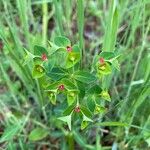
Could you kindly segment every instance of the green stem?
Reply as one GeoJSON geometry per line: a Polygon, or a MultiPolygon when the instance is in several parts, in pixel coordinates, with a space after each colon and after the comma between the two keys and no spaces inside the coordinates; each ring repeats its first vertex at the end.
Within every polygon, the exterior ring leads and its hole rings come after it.
{"type": "Polygon", "coordinates": [[[36,80],[36,84],[39,98],[39,103],[42,107],[44,103],[41,89],[39,80],[36,79],[35,82],[36,80]]]}
{"type": "Polygon", "coordinates": [[[65,19],[67,20],[65,20],[67,23],[68,32],[67,36],[68,34],[71,38],[71,29],[70,31],[71,27],[71,20],[72,6],[72,1],[71,0],[67,0],[67,2],[65,4],[65,9],[66,7],[65,12],[65,17],[66,15],[65,19]]]}
{"type": "Polygon", "coordinates": [[[68,134],[68,140],[69,150],[74,150],[74,140],[73,133],[72,132],[68,134]]]}
{"type": "MultiPolygon", "coordinates": [[[[43,12],[43,24],[42,28],[43,34],[42,32],[43,36],[43,44],[45,45],[47,41],[47,34],[48,20],[48,6],[46,2],[43,2],[42,8],[43,12]]],[[[42,0],[44,1],[46,0],[42,0]]]]}
{"type": "Polygon", "coordinates": [[[84,41],[83,33],[84,29],[84,4],[83,0],[77,0],[77,22],[79,34],[79,46],[81,50],[81,54],[80,52],[81,56],[81,61],[82,61],[81,63],[82,67],[85,62],[86,60],[85,54],[84,41]]]}
{"type": "Polygon", "coordinates": [[[28,8],[27,10],[28,5],[26,0],[17,0],[16,3],[17,1],[17,5],[19,13],[20,18],[22,23],[22,28],[23,26],[25,36],[27,41],[27,47],[30,48],[31,48],[30,36],[29,31],[28,16],[28,8]]]}
{"type": "Polygon", "coordinates": [[[63,27],[62,20],[62,13],[60,9],[61,9],[60,5],[61,6],[60,4],[61,3],[56,0],[53,0],[53,1],[55,8],[55,13],[57,26],[59,27],[59,31],[60,35],[64,35],[63,27]]]}

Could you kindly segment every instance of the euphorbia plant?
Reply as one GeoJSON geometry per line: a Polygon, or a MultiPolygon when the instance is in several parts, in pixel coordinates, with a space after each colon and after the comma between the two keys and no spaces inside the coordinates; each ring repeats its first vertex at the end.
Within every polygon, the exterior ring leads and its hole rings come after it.
{"type": "Polygon", "coordinates": [[[93,71],[87,71],[86,68],[80,68],[81,58],[81,50],[77,44],[73,45],[69,39],[65,37],[56,37],[53,42],[49,42],[48,49],[41,46],[35,46],[33,54],[26,50],[26,55],[24,63],[25,64],[33,60],[33,68],[32,72],[33,78],[39,79],[43,81],[43,88],[50,102],[54,105],[60,105],[64,102],[66,107],[62,114],[58,119],[63,121],[67,123],[70,130],[71,130],[71,122],[78,118],[72,116],[78,116],[81,123],[81,129],[84,129],[89,123],[94,121],[92,119],[94,115],[105,112],[105,106],[102,100],[111,101],[111,99],[107,89],[103,89],[102,86],[103,78],[111,73],[113,68],[119,69],[118,61],[117,60],[118,56],[112,52],[102,52],[98,55],[94,57],[94,59],[91,69],[93,71]],[[57,101],[62,95],[65,97],[65,101],[57,101]]]}

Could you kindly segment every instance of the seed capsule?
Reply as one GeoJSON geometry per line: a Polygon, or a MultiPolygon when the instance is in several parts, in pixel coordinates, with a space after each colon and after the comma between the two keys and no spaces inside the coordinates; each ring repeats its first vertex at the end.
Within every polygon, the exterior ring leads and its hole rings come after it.
{"type": "Polygon", "coordinates": [[[102,56],[99,60],[100,64],[104,64],[105,62],[105,61],[103,57],[102,56]]]}
{"type": "Polygon", "coordinates": [[[78,106],[76,106],[74,110],[75,112],[79,113],[80,111],[80,107],[78,106]]]}
{"type": "Polygon", "coordinates": [[[62,91],[66,88],[65,87],[62,83],[61,85],[59,85],[58,89],[62,91]]]}
{"type": "Polygon", "coordinates": [[[67,46],[67,48],[66,48],[68,52],[71,52],[72,51],[72,47],[71,46],[67,46]]]}
{"type": "Polygon", "coordinates": [[[44,61],[48,60],[47,57],[48,56],[44,53],[43,55],[42,53],[41,59],[44,61]]]}

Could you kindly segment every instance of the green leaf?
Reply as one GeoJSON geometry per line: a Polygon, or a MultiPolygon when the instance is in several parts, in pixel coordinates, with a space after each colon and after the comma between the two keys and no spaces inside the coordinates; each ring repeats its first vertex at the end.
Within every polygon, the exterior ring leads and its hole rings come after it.
{"type": "Polygon", "coordinates": [[[31,131],[31,133],[29,135],[29,140],[32,141],[36,141],[41,140],[47,136],[49,134],[48,130],[47,130],[43,128],[39,128],[39,127],[31,131]]]}
{"type": "Polygon", "coordinates": [[[66,69],[66,64],[68,53],[67,53],[65,49],[65,51],[61,49],[59,49],[55,54],[56,62],[56,66],[58,66],[62,68],[66,69]]]}
{"type": "Polygon", "coordinates": [[[50,55],[54,54],[60,47],[49,41],[48,40],[48,44],[49,48],[48,46],[48,51],[50,55]]]}
{"type": "Polygon", "coordinates": [[[79,91],[79,96],[80,98],[84,98],[85,94],[85,84],[77,80],[77,86],[80,92],[79,91]]]}
{"type": "Polygon", "coordinates": [[[45,91],[57,92],[58,87],[60,83],[58,82],[54,82],[50,84],[46,87],[45,91]]]}
{"type": "Polygon", "coordinates": [[[47,50],[43,47],[38,45],[35,45],[34,48],[34,55],[41,56],[43,55],[41,54],[45,54],[48,55],[48,54],[47,50]]]}
{"type": "Polygon", "coordinates": [[[88,108],[91,112],[95,112],[94,111],[96,105],[95,100],[95,96],[93,95],[88,95],[87,100],[87,104],[88,108]]]}
{"type": "Polygon", "coordinates": [[[67,72],[64,70],[60,68],[54,67],[56,68],[54,68],[46,74],[51,78],[51,79],[56,81],[61,79],[67,75],[67,72]]]}
{"type": "Polygon", "coordinates": [[[93,95],[98,94],[100,94],[102,91],[101,87],[97,85],[95,85],[91,87],[87,90],[86,94],[87,92],[88,96],[89,94],[93,95]]]}
{"type": "Polygon", "coordinates": [[[68,107],[67,108],[63,113],[63,115],[65,115],[66,116],[71,114],[75,107],[75,103],[74,103],[68,107]]]}
{"type": "Polygon", "coordinates": [[[42,59],[40,58],[42,57],[34,57],[33,62],[34,60],[34,65],[42,65],[43,63],[42,59]]]}
{"type": "Polygon", "coordinates": [[[72,46],[72,51],[78,53],[80,53],[80,49],[78,45],[76,44],[72,46]]]}
{"type": "Polygon", "coordinates": [[[75,73],[74,76],[75,79],[81,82],[89,84],[90,83],[95,81],[96,79],[96,77],[92,74],[86,71],[79,71],[75,73]]]}
{"type": "Polygon", "coordinates": [[[51,72],[54,67],[56,60],[56,59],[57,58],[53,57],[51,58],[47,61],[45,61],[43,62],[43,66],[45,69],[47,73],[51,72]]]}
{"type": "Polygon", "coordinates": [[[71,118],[72,112],[70,115],[62,117],[59,117],[58,119],[64,122],[66,122],[69,128],[70,131],[71,129],[71,118]]]}
{"type": "Polygon", "coordinates": [[[103,99],[109,101],[110,103],[111,99],[110,96],[108,92],[109,91],[102,91],[100,95],[103,99]]]}
{"type": "Polygon", "coordinates": [[[115,54],[113,52],[109,52],[103,51],[99,54],[99,56],[104,58],[105,60],[109,60],[115,57],[115,54]]]}
{"type": "Polygon", "coordinates": [[[58,36],[60,37],[55,37],[54,42],[57,46],[62,47],[66,47],[71,45],[71,43],[69,39],[63,36],[58,36]]]}
{"type": "Polygon", "coordinates": [[[51,80],[48,76],[44,76],[40,78],[39,77],[39,81],[44,89],[46,89],[49,85],[50,82],[51,84],[51,80]]]}
{"type": "Polygon", "coordinates": [[[80,110],[81,108],[82,113],[88,117],[92,117],[92,114],[88,108],[82,105],[80,105],[80,110]]]}
{"type": "Polygon", "coordinates": [[[45,72],[44,68],[40,65],[34,65],[32,74],[33,78],[38,78],[42,77],[45,73],[45,72]]]}
{"type": "Polygon", "coordinates": [[[65,88],[69,91],[78,91],[76,86],[75,86],[74,82],[68,79],[65,78],[61,80],[61,83],[65,85],[65,88]]]}

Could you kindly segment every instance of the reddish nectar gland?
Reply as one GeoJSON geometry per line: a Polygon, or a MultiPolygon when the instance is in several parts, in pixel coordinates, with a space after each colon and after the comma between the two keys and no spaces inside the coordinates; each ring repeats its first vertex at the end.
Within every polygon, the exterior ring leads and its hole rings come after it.
{"type": "Polygon", "coordinates": [[[1,40],[0,41],[0,50],[3,49],[3,44],[1,40]]]}
{"type": "Polygon", "coordinates": [[[42,54],[41,59],[44,61],[48,60],[47,57],[47,55],[46,54],[42,54]]]}
{"type": "Polygon", "coordinates": [[[100,62],[100,64],[104,64],[105,62],[104,58],[101,57],[99,60],[100,62]]]}
{"type": "Polygon", "coordinates": [[[71,46],[67,46],[67,48],[66,48],[68,52],[71,52],[72,51],[72,47],[71,46]]]}
{"type": "Polygon", "coordinates": [[[62,91],[66,88],[65,87],[63,84],[59,86],[58,89],[62,91]]]}
{"type": "Polygon", "coordinates": [[[80,107],[78,106],[76,107],[75,107],[74,111],[78,113],[80,112],[80,107]]]}

